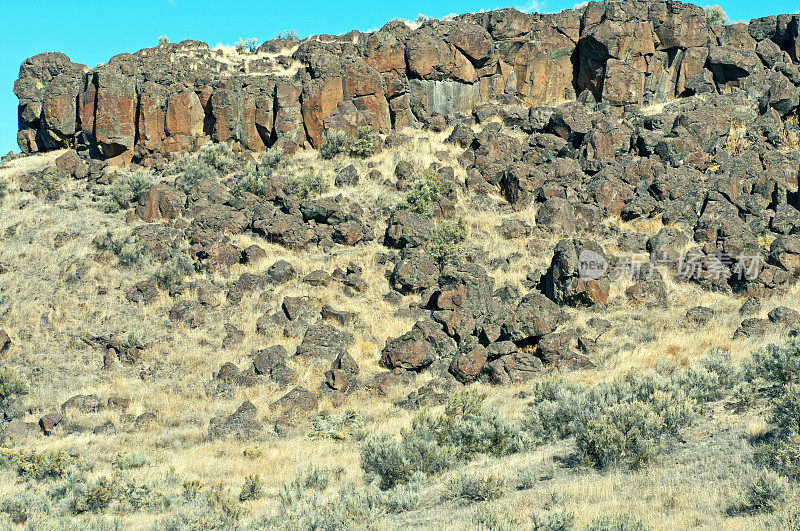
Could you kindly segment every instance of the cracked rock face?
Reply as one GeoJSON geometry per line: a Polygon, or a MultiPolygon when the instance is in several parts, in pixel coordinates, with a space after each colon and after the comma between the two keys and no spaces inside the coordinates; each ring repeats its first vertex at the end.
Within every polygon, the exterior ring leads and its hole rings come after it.
{"type": "MultiPolygon", "coordinates": [[[[92,70],[57,52],[36,55],[23,62],[14,90],[19,99],[19,147],[25,153],[72,147],[86,149],[92,157],[131,162],[155,155],[190,150],[201,139],[238,144],[243,149],[257,152],[274,145],[290,152],[307,147],[319,148],[328,130],[336,129],[351,132],[364,125],[383,135],[413,124],[432,124],[474,114],[477,107],[496,100],[524,108],[573,100],[582,94],[621,109],[695,94],[765,87],[765,102],[784,116],[798,107],[799,14],[755,19],[748,24],[707,28],[702,8],[691,4],[660,1],[623,2],[607,0],[555,14],[525,14],[512,9],[462,15],[446,21],[429,20],[415,30],[397,20],[372,33],[352,32],[342,36],[314,36],[301,41],[275,40],[266,42],[253,53],[239,54],[190,40],[118,55],[92,70]]],[[[595,148],[603,152],[604,140],[595,139],[595,148]]]]}

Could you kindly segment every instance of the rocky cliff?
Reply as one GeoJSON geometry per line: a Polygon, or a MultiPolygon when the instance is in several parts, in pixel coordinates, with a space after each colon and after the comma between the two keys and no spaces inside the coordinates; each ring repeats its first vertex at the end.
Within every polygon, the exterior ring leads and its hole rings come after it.
{"type": "Polygon", "coordinates": [[[73,62],[63,53],[42,53],[23,62],[14,90],[20,101],[18,144],[25,153],[72,146],[97,158],[140,161],[167,153],[190,149],[209,138],[216,142],[234,142],[254,152],[274,145],[290,152],[300,148],[319,147],[327,130],[368,126],[381,134],[410,125],[452,122],[473,114],[480,105],[494,101],[528,108],[573,100],[583,94],[621,109],[702,93],[729,92],[733,87],[759,91],[765,102],[785,116],[798,106],[800,14],[756,18],[748,24],[708,27],[701,7],[672,1],[604,1],[554,14],[525,14],[513,9],[462,15],[446,21],[430,20],[414,30],[402,21],[392,21],[376,32],[313,36],[302,41],[276,40],[263,43],[254,54],[240,55],[196,41],[166,44],[112,57],[108,63],[93,69],[73,62]]]}

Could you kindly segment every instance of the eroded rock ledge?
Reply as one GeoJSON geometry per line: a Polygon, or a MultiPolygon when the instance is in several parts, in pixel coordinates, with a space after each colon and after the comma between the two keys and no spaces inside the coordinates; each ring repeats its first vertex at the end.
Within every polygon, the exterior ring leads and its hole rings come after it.
{"type": "Polygon", "coordinates": [[[800,14],[756,18],[749,23],[707,28],[702,8],[681,2],[607,0],[554,14],[525,14],[513,9],[462,15],[446,21],[430,20],[414,30],[402,21],[392,21],[376,32],[313,36],[302,41],[274,40],[263,43],[254,54],[240,55],[193,40],[167,44],[115,56],[106,64],[90,69],[57,52],[39,54],[23,62],[14,90],[20,101],[18,143],[24,153],[72,147],[98,158],[137,162],[192,148],[207,141],[232,142],[254,152],[273,145],[288,151],[319,146],[327,129],[353,130],[362,125],[384,134],[413,124],[431,125],[462,121],[488,101],[529,108],[589,97],[625,109],[701,93],[725,93],[736,87],[758,92],[763,102],[784,116],[798,108],[800,14]]]}

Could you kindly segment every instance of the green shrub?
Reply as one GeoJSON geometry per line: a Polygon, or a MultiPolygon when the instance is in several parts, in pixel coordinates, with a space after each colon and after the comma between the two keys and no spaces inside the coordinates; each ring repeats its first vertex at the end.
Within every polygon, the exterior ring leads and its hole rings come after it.
{"type": "Polygon", "coordinates": [[[183,496],[186,500],[190,501],[196,499],[200,493],[204,485],[198,480],[185,480],[182,484],[183,496]]]}
{"type": "Polygon", "coordinates": [[[274,182],[272,178],[272,172],[286,164],[287,157],[284,151],[279,148],[266,150],[261,156],[257,164],[250,164],[241,172],[237,173],[234,177],[234,188],[238,193],[247,192],[263,197],[270,193],[274,194],[274,182]]]}
{"type": "Polygon", "coordinates": [[[576,431],[576,444],[581,455],[587,464],[603,467],[614,467],[627,464],[637,467],[647,463],[657,454],[665,429],[663,420],[652,410],[639,403],[621,403],[613,406],[605,413],[582,424],[576,431]]]}
{"type": "Polygon", "coordinates": [[[299,40],[299,36],[295,30],[284,30],[276,35],[276,39],[283,40],[299,40]]]}
{"type": "Polygon", "coordinates": [[[299,485],[304,489],[310,489],[316,491],[325,491],[334,475],[332,471],[326,468],[311,465],[297,475],[295,483],[299,485]]]}
{"type": "Polygon", "coordinates": [[[764,470],[759,473],[757,477],[750,481],[745,490],[742,500],[729,508],[728,513],[732,515],[743,514],[772,513],[783,507],[787,496],[788,484],[786,480],[775,473],[771,471],[764,470]]]}
{"type": "Polygon", "coordinates": [[[785,508],[783,512],[773,515],[766,519],[764,523],[766,529],[774,529],[790,531],[795,531],[800,529],[800,508],[795,507],[791,506],[785,508]]]}
{"type": "Polygon", "coordinates": [[[260,446],[251,446],[243,449],[243,453],[244,457],[252,460],[260,458],[264,455],[264,449],[260,446]]]}
{"type": "Polygon", "coordinates": [[[778,433],[775,437],[756,448],[755,455],[756,462],[763,466],[769,467],[781,474],[793,480],[800,480],[800,434],[796,431],[792,431],[788,433],[778,433]]]}
{"type": "Polygon", "coordinates": [[[311,425],[308,436],[313,439],[328,439],[343,440],[353,438],[358,440],[363,439],[364,434],[363,427],[363,423],[359,414],[352,410],[347,409],[341,415],[319,414],[311,419],[311,425]]]}
{"type": "Polygon", "coordinates": [[[0,366],[0,408],[7,406],[16,399],[28,393],[28,385],[23,375],[12,368],[7,366],[0,366]]]}
{"type": "Polygon", "coordinates": [[[770,382],[775,382],[783,385],[800,381],[800,341],[793,339],[782,345],[770,345],[763,349],[755,351],[752,355],[752,359],[747,368],[747,376],[751,379],[760,379],[770,382]]]}
{"type": "Polygon", "coordinates": [[[422,214],[430,214],[435,204],[440,202],[443,198],[450,198],[453,194],[455,189],[453,183],[440,174],[429,171],[420,175],[415,178],[406,194],[406,197],[396,205],[396,209],[403,209],[413,211],[422,214]]]}
{"type": "Polygon", "coordinates": [[[771,467],[779,473],[792,479],[800,479],[800,384],[793,383],[786,386],[773,404],[771,415],[771,420],[776,424],[777,432],[756,449],[755,456],[757,462],[764,466],[771,467]]]}
{"type": "Polygon", "coordinates": [[[284,150],[280,148],[271,148],[266,150],[261,156],[259,160],[260,165],[270,170],[274,170],[284,165],[288,158],[284,150]]]}
{"type": "Polygon", "coordinates": [[[21,478],[39,481],[50,479],[56,479],[63,478],[71,467],[76,467],[80,465],[79,461],[63,451],[54,451],[38,452],[34,450],[16,449],[0,449],[0,467],[12,469],[21,478]]]}
{"type": "Polygon", "coordinates": [[[185,274],[182,268],[172,262],[167,262],[167,263],[160,265],[155,272],[155,279],[158,286],[163,290],[171,292],[176,288],[182,284],[185,277],[185,274]]]}
{"type": "Polygon", "coordinates": [[[356,135],[348,135],[346,132],[338,130],[331,130],[327,132],[320,147],[319,152],[322,159],[329,160],[334,158],[338,155],[343,153],[353,157],[362,158],[366,158],[374,154],[376,144],[377,140],[371,128],[367,127],[359,127],[356,131],[356,135]]]}
{"type": "Polygon", "coordinates": [[[410,511],[419,508],[422,498],[421,490],[426,478],[424,473],[418,471],[411,475],[407,483],[383,492],[383,503],[388,513],[398,513],[410,511]]]}
{"type": "Polygon", "coordinates": [[[39,184],[41,192],[46,200],[52,202],[56,201],[62,194],[65,180],[61,174],[56,171],[49,171],[45,170],[39,179],[39,184]]]}
{"type": "Polygon", "coordinates": [[[346,147],[349,141],[349,137],[344,131],[336,130],[331,130],[326,133],[319,151],[321,157],[326,160],[329,160],[346,151],[346,147]]]}
{"type": "Polygon", "coordinates": [[[10,185],[10,181],[7,178],[3,177],[0,180],[0,203],[1,205],[3,200],[8,194],[8,190],[10,185]]]}
{"type": "Polygon", "coordinates": [[[351,156],[359,158],[366,158],[374,154],[376,139],[370,127],[359,127],[356,132],[356,136],[348,138],[347,149],[348,152],[351,156]]]}
{"type": "Polygon", "coordinates": [[[538,513],[531,515],[530,520],[531,528],[535,531],[568,531],[574,528],[574,522],[575,518],[574,513],[564,510],[560,510],[543,513],[538,513]]]}
{"type": "Polygon", "coordinates": [[[781,433],[785,434],[794,433],[800,433],[800,384],[793,383],[786,386],[773,404],[771,419],[777,426],[781,433]]]}
{"type": "Polygon", "coordinates": [[[110,251],[117,256],[121,265],[132,265],[138,263],[144,258],[145,252],[145,245],[139,238],[130,231],[124,230],[117,233],[108,230],[107,232],[98,236],[93,243],[99,250],[106,251],[110,251]]]}
{"type": "Polygon", "coordinates": [[[114,512],[121,513],[129,513],[139,511],[163,511],[171,505],[171,500],[152,484],[136,482],[124,472],[118,470],[110,477],[104,476],[93,482],[89,483],[83,475],[75,474],[67,477],[59,484],[52,489],[50,494],[53,499],[60,500],[66,500],[72,513],[77,514],[102,512],[113,505],[114,512]]]}
{"type": "Polygon", "coordinates": [[[380,434],[372,436],[366,439],[361,451],[361,466],[368,475],[377,475],[380,479],[380,488],[389,489],[401,483],[406,483],[416,471],[429,475],[438,474],[452,467],[458,458],[455,448],[439,445],[434,441],[419,438],[411,431],[406,430],[402,433],[399,441],[393,437],[386,434],[380,434]]]}
{"type": "Polygon", "coordinates": [[[620,514],[602,516],[594,520],[590,525],[586,527],[586,531],[647,531],[651,528],[643,522],[628,513],[618,513],[620,514]]]}
{"type": "Polygon", "coordinates": [[[705,20],[706,25],[710,28],[727,24],[728,20],[728,16],[719,5],[704,6],[705,20]]]}
{"type": "Polygon", "coordinates": [[[115,498],[115,494],[112,483],[107,477],[102,477],[94,484],[88,487],[76,501],[74,508],[75,513],[92,512],[100,512],[106,509],[115,498]]]}
{"type": "Polygon", "coordinates": [[[207,504],[209,508],[224,515],[227,519],[235,521],[240,518],[242,514],[242,510],[237,501],[232,497],[229,494],[222,484],[218,484],[211,486],[207,494],[207,504]]]}
{"type": "Polygon", "coordinates": [[[261,499],[263,495],[263,490],[261,481],[259,476],[256,474],[247,476],[240,492],[239,497],[239,501],[245,501],[261,499]]]}
{"type": "Polygon", "coordinates": [[[503,510],[488,504],[480,504],[472,511],[471,518],[471,522],[479,529],[483,529],[491,531],[511,531],[525,528],[517,514],[510,514],[507,510],[503,510]]]}
{"type": "Polygon", "coordinates": [[[254,520],[250,527],[254,529],[324,529],[328,530],[369,528],[378,518],[386,512],[383,503],[383,498],[380,492],[373,488],[356,490],[349,486],[343,488],[329,500],[325,500],[315,493],[305,493],[301,497],[290,500],[281,499],[281,507],[276,511],[262,516],[254,520]]]}
{"type": "Polygon", "coordinates": [[[329,189],[329,184],[320,173],[312,171],[299,176],[295,175],[288,178],[283,188],[286,195],[297,195],[301,198],[313,198],[325,193],[329,189]]]}
{"type": "Polygon", "coordinates": [[[251,54],[256,53],[259,46],[259,42],[257,38],[250,38],[244,39],[240,38],[234,46],[237,52],[241,54],[251,54]]]}
{"type": "Polygon", "coordinates": [[[461,244],[466,239],[466,225],[463,219],[459,218],[458,220],[452,221],[443,221],[434,229],[431,240],[427,248],[428,253],[441,265],[454,264],[460,262],[462,253],[461,244]]]}
{"type": "Polygon", "coordinates": [[[126,175],[118,176],[105,190],[107,201],[106,207],[110,213],[129,208],[133,204],[139,201],[142,195],[154,184],[155,180],[153,176],[149,171],[143,169],[139,169],[134,172],[126,175]]]}
{"type": "MultiPolygon", "coordinates": [[[[691,423],[697,412],[696,401],[689,397],[683,386],[690,390],[699,388],[686,378],[686,371],[677,371],[670,375],[655,373],[648,375],[631,374],[614,382],[600,384],[589,390],[566,384],[556,379],[545,379],[535,384],[530,405],[525,411],[522,426],[534,442],[541,443],[554,438],[574,437],[579,454],[587,464],[601,467],[618,466],[643,466],[661,450],[666,438],[677,435],[681,428],[691,423]]],[[[715,362],[705,360],[689,369],[707,375],[718,374],[705,368],[703,362],[713,368],[715,362]]],[[[725,379],[717,375],[711,379],[719,383],[725,379]]],[[[708,395],[707,390],[697,394],[708,395]]]]}
{"type": "Polygon", "coordinates": [[[202,163],[214,169],[220,177],[227,174],[236,167],[237,163],[236,156],[229,144],[225,143],[211,143],[202,147],[197,155],[197,159],[202,163]]]}
{"type": "Polygon", "coordinates": [[[493,475],[481,476],[468,473],[462,473],[447,480],[444,487],[443,498],[452,500],[460,498],[471,501],[479,501],[477,502],[492,500],[502,497],[505,486],[505,480],[501,477],[493,475]]]}
{"type": "Polygon", "coordinates": [[[122,470],[136,469],[141,468],[150,464],[150,457],[144,452],[139,451],[135,452],[131,452],[117,455],[114,460],[114,464],[115,468],[122,470]]]}
{"type": "Polygon", "coordinates": [[[435,475],[451,468],[459,461],[467,461],[479,454],[506,455],[523,451],[531,446],[531,440],[521,428],[494,411],[482,408],[485,395],[469,392],[463,392],[450,397],[442,413],[434,413],[428,410],[422,410],[413,418],[411,429],[403,430],[399,440],[386,434],[373,435],[365,441],[361,451],[362,467],[367,474],[379,476],[381,489],[391,488],[400,483],[405,483],[416,471],[429,475],[435,475]]]}
{"type": "Polygon", "coordinates": [[[184,156],[179,160],[178,167],[183,173],[180,180],[183,190],[187,192],[200,180],[212,180],[230,173],[237,165],[237,159],[231,147],[226,143],[211,143],[202,147],[198,153],[184,156]]]}
{"type": "Polygon", "coordinates": [[[682,389],[693,399],[701,403],[719,400],[728,395],[733,388],[744,378],[744,372],[740,366],[732,361],[729,352],[723,351],[714,351],[713,353],[687,368],[686,370],[675,373],[673,377],[677,386],[682,389]]]}
{"type": "Polygon", "coordinates": [[[215,179],[218,175],[214,168],[200,161],[196,155],[189,155],[180,160],[180,168],[183,173],[180,179],[180,183],[183,190],[188,193],[191,189],[198,181],[215,179]]]}

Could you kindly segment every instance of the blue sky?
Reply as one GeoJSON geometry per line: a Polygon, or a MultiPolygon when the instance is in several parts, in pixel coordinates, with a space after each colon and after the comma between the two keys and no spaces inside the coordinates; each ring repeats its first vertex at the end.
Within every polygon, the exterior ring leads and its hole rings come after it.
{"type": "MultiPolygon", "coordinates": [[[[136,2],[102,1],[39,0],[35,2],[0,0],[0,6],[5,22],[0,33],[0,155],[18,149],[16,142],[17,100],[12,91],[20,63],[28,57],[44,51],[63,51],[74,61],[93,66],[120,52],[132,52],[155,45],[159,36],[167,35],[173,43],[189,38],[208,42],[212,47],[218,43],[232,43],[241,38],[255,37],[262,41],[273,37],[282,30],[295,29],[301,37],[321,33],[338,34],[354,29],[365,31],[379,27],[395,17],[414,19],[420,13],[439,18],[452,12],[460,13],[514,6],[521,10],[550,12],[572,7],[576,1],[550,0],[510,0],[506,3],[494,3],[499,0],[353,0],[342,2],[331,0],[271,1],[141,0],[136,2]]],[[[744,0],[725,2],[722,6],[733,20],[743,20],[771,14],[800,12],[800,1],[779,0],[761,3],[744,0]]]]}

